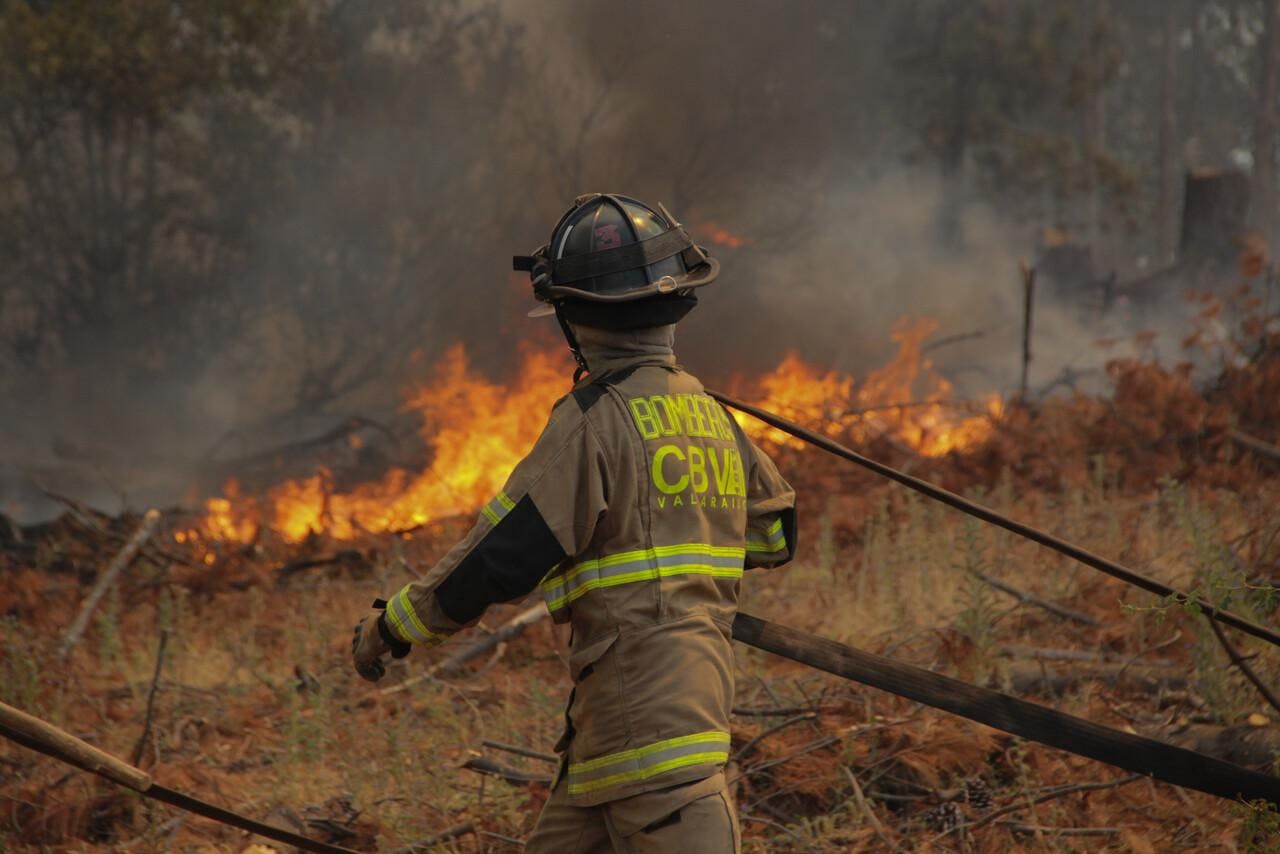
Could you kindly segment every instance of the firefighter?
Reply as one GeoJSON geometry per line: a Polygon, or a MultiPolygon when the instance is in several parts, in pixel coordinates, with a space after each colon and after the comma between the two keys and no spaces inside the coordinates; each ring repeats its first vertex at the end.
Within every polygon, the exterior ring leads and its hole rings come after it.
{"type": "Polygon", "coordinates": [[[559,222],[548,245],[514,263],[529,274],[540,306],[529,314],[556,315],[578,366],[572,391],[554,406],[542,435],[465,537],[420,580],[409,583],[357,626],[352,652],[359,675],[374,681],[384,674],[383,656],[401,657],[414,645],[433,646],[476,621],[491,604],[516,601],[538,588],[556,622],[571,623],[569,664],[572,683],[553,790],[527,845],[530,852],[647,851],[739,851],[739,829],[725,778],[735,677],[730,635],[744,568],[778,566],[795,553],[794,491],[736,423],[674,359],[674,327],[698,302],[694,290],[714,281],[720,268],[669,213],[624,196],[592,193],[578,198],[559,222]]]}

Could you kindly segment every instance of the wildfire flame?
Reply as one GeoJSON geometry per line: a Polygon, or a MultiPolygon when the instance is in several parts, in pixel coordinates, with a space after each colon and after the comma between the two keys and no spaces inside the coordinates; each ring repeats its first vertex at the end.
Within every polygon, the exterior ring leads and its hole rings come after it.
{"type": "MultiPolygon", "coordinates": [[[[320,532],[339,540],[353,539],[361,533],[404,532],[447,517],[473,512],[500,489],[506,477],[537,439],[551,405],[565,393],[569,362],[563,352],[526,350],[518,376],[509,384],[500,384],[472,370],[462,344],[448,350],[434,368],[432,380],[407,396],[403,407],[421,415],[420,437],[430,453],[430,462],[418,472],[392,467],[380,480],[361,484],[347,492],[335,491],[329,471],[281,483],[259,498],[243,496],[234,481],[225,487],[223,496],[208,499],[200,528],[178,533],[177,539],[248,543],[266,526],[290,543],[320,532]]],[[[894,359],[862,379],[810,366],[792,352],[774,370],[750,383],[747,396],[763,408],[834,436],[864,441],[885,437],[922,456],[937,456],[978,444],[990,433],[993,417],[1000,415],[1000,398],[990,394],[977,415],[952,407],[953,386],[935,371],[923,351],[923,343],[937,328],[936,321],[915,318],[896,323],[891,338],[899,347],[894,359]]],[[[756,441],[777,446],[803,447],[795,438],[739,414],[743,429],[756,441]]]]}

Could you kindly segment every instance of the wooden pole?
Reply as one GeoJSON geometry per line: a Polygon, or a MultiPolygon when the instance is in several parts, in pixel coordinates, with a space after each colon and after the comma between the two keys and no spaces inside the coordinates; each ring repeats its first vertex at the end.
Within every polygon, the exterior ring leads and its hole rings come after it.
{"type": "Polygon", "coordinates": [[[0,702],[0,735],[31,749],[103,777],[134,790],[149,798],[163,802],[231,826],[308,851],[324,854],[357,854],[350,849],[311,839],[296,833],[266,824],[154,783],[147,773],[95,747],[47,722],[0,702]]]}
{"type": "Polygon", "coordinates": [[[26,746],[47,754],[136,791],[145,793],[153,784],[148,774],[40,719],[0,702],[0,733],[26,746]]]}
{"type": "Polygon", "coordinates": [[[1107,727],[1011,696],[969,684],[740,612],[733,621],[733,639],[809,666],[901,696],[1037,742],[1173,784],[1229,799],[1264,800],[1280,806],[1280,778],[1228,763],[1214,757],[1107,727]]]}
{"type": "Polygon", "coordinates": [[[747,413],[780,430],[970,515],[1014,533],[1139,588],[1182,604],[1190,603],[1224,623],[1280,647],[1280,632],[1255,623],[1237,614],[1217,607],[1205,599],[1193,596],[1084,549],[1039,529],[1012,519],[978,503],[971,501],[933,484],[866,457],[826,437],[757,407],[708,389],[708,394],[726,406],[747,413]]]}

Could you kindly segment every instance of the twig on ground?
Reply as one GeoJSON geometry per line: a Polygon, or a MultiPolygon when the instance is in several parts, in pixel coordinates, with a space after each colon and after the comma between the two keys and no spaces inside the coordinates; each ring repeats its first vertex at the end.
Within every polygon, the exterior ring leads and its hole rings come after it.
{"type": "Polygon", "coordinates": [[[1232,662],[1254,686],[1262,696],[1276,711],[1280,713],[1280,699],[1260,678],[1252,668],[1248,665],[1247,660],[1230,641],[1216,619],[1211,615],[1205,614],[1217,639],[1227,653],[1232,662]]]}
{"type": "Polygon", "coordinates": [[[1071,785],[1055,788],[1033,797],[1023,798],[988,813],[976,821],[963,824],[944,832],[934,839],[935,841],[953,832],[974,830],[992,823],[1003,816],[1045,802],[1081,792],[1102,790],[1126,785],[1141,779],[1150,779],[1144,774],[1133,774],[1115,780],[1071,785]]]}
{"type": "Polygon", "coordinates": [[[840,765],[841,769],[849,781],[858,807],[877,836],[886,848],[890,850],[896,850],[897,846],[890,840],[882,824],[867,801],[860,785],[856,777],[847,765],[840,765]]]}
{"type": "Polygon", "coordinates": [[[1024,603],[1036,606],[1065,619],[1085,625],[1097,625],[1097,619],[1088,614],[1068,608],[1042,598],[975,570],[969,570],[971,574],[986,584],[1019,600],[1024,603]]]}
{"type": "Polygon", "coordinates": [[[364,557],[360,551],[353,549],[345,549],[332,554],[300,559],[284,564],[277,569],[277,574],[281,580],[286,579],[297,573],[310,569],[349,561],[360,560],[364,557]]]}
{"type": "Polygon", "coordinates": [[[556,754],[537,751],[520,746],[496,741],[484,738],[481,743],[486,747],[507,752],[526,757],[557,763],[561,760],[556,754]]]}
{"type": "Polygon", "coordinates": [[[167,629],[162,629],[160,633],[153,676],[149,690],[143,730],[133,750],[131,764],[139,767],[146,743],[151,731],[155,701],[164,660],[164,656],[168,635],[167,629]]]}
{"type": "Polygon", "coordinates": [[[781,730],[800,722],[817,719],[816,713],[807,712],[789,718],[768,728],[747,742],[734,754],[733,759],[738,761],[765,738],[781,730]]]}
{"type": "Polygon", "coordinates": [[[1140,658],[1153,652],[1158,651],[1174,644],[1182,637],[1181,630],[1177,630],[1172,637],[1140,650],[1127,660],[1117,674],[1117,680],[1123,677],[1128,668],[1132,665],[1140,658]]]}
{"type": "Polygon", "coordinates": [[[509,783],[516,785],[532,783],[550,783],[552,779],[551,775],[529,772],[503,765],[485,757],[473,757],[464,762],[461,767],[482,774],[499,777],[509,783]]]}
{"type": "Polygon", "coordinates": [[[1048,836],[1076,836],[1089,837],[1118,835],[1122,832],[1122,828],[1100,827],[1060,827],[1032,825],[1014,821],[1001,821],[996,824],[1018,832],[1047,835],[1048,836]]]}
{"type": "Polygon", "coordinates": [[[841,741],[841,735],[830,735],[809,743],[794,751],[785,755],[773,758],[751,766],[744,770],[740,776],[745,776],[757,773],[822,748],[841,741]]]}
{"type": "Polygon", "coordinates": [[[806,844],[805,839],[794,831],[778,822],[760,817],[748,815],[742,815],[742,820],[763,824],[777,829],[789,835],[801,843],[806,844]]]}
{"type": "Polygon", "coordinates": [[[470,834],[475,834],[476,832],[473,822],[465,822],[410,845],[401,851],[410,852],[424,852],[437,845],[470,834]]]}
{"type": "Polygon", "coordinates": [[[492,831],[478,830],[477,835],[498,840],[514,846],[523,848],[525,844],[523,840],[518,839],[493,832],[492,831]]]}
{"type": "Polygon", "coordinates": [[[109,587],[124,569],[130,564],[140,548],[153,532],[161,517],[157,510],[151,509],[144,514],[143,519],[134,533],[112,560],[98,578],[92,591],[83,604],[80,611],[63,638],[58,650],[58,658],[64,659],[87,628],[90,617],[109,587]]]}
{"type": "Polygon", "coordinates": [[[826,711],[829,709],[818,706],[794,706],[792,707],[762,708],[732,708],[731,713],[738,716],[788,716],[807,713],[812,714],[826,711]]]}
{"type": "Polygon", "coordinates": [[[409,678],[398,684],[381,690],[381,694],[385,696],[403,691],[414,685],[434,678],[439,674],[456,668],[466,662],[523,633],[525,629],[549,616],[545,604],[541,601],[528,608],[487,636],[430,667],[425,673],[409,678]]]}

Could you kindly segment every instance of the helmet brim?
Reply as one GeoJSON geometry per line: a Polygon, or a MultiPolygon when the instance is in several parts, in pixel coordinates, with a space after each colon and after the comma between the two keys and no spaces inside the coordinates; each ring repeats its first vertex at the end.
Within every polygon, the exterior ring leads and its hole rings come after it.
{"type": "MultiPolygon", "coordinates": [[[[707,255],[704,263],[677,277],[663,277],[669,281],[658,280],[643,288],[632,289],[620,294],[602,294],[566,286],[546,286],[543,292],[555,299],[576,299],[599,303],[624,303],[655,296],[686,291],[712,283],[719,276],[720,266],[718,260],[707,255]]],[[[556,310],[553,302],[542,302],[527,313],[527,318],[553,316],[556,310]]]]}
{"type": "Polygon", "coordinates": [[[687,272],[675,277],[667,276],[650,283],[644,287],[636,288],[613,294],[590,291],[573,287],[569,285],[547,285],[542,288],[542,292],[552,299],[579,299],[594,302],[627,302],[654,296],[692,289],[712,283],[719,276],[720,266],[718,260],[706,255],[705,261],[687,272]]]}

